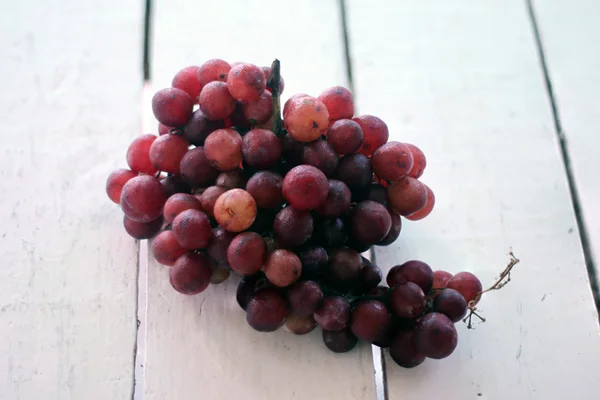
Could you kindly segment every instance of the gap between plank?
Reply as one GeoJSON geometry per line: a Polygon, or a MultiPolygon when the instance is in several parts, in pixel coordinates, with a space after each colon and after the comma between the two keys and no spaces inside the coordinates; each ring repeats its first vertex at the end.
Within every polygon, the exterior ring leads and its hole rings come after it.
{"type": "Polygon", "coordinates": [[[342,34],[344,46],[344,53],[346,69],[347,80],[350,90],[356,98],[356,94],[353,79],[353,74],[352,63],[348,30],[347,15],[346,0],[339,0],[340,14],[341,14],[342,34]]]}
{"type": "Polygon", "coordinates": [[[547,93],[551,107],[555,131],[558,141],[561,155],[568,183],[569,190],[577,225],[590,285],[599,319],[600,319],[600,294],[598,285],[596,264],[590,247],[589,236],[582,214],[581,206],[578,189],[573,174],[567,140],[561,123],[560,116],[546,58],[540,31],[532,0],[525,0],[530,21],[532,26],[536,47],[544,78],[547,93]]]}
{"type": "Polygon", "coordinates": [[[152,0],[146,0],[145,3],[144,17],[143,48],[143,77],[144,81],[149,81],[151,77],[150,76],[150,53],[152,16],[152,0]]]}

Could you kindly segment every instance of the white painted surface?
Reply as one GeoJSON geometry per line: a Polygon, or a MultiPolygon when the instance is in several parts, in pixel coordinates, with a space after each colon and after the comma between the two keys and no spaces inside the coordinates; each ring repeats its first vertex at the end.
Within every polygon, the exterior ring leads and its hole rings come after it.
{"type": "Polygon", "coordinates": [[[580,199],[583,216],[589,236],[592,253],[598,269],[600,261],[600,187],[600,181],[597,176],[600,169],[598,154],[600,150],[600,110],[595,104],[600,88],[600,49],[596,44],[600,39],[600,3],[592,0],[580,0],[569,2],[554,0],[533,1],[551,79],[562,126],[571,160],[571,165],[580,199]]]}
{"type": "Polygon", "coordinates": [[[141,3],[136,1],[24,1],[4,2],[0,16],[1,59],[0,104],[3,114],[2,145],[0,149],[0,249],[2,260],[0,271],[0,330],[1,334],[0,399],[125,399],[131,396],[133,384],[133,361],[136,326],[135,320],[137,244],[123,232],[120,209],[107,199],[103,183],[112,169],[125,166],[124,155],[128,142],[140,129],[141,51],[141,3]]]}
{"type": "MultiPolygon", "coordinates": [[[[371,348],[364,345],[350,353],[337,356],[327,350],[317,330],[306,336],[295,336],[281,330],[270,334],[256,332],[247,326],[244,313],[236,303],[235,295],[238,279],[232,277],[228,283],[211,287],[201,295],[190,297],[179,294],[172,289],[168,281],[168,270],[150,260],[148,274],[148,325],[145,374],[146,384],[146,399],[267,399],[313,399],[374,400],[375,394],[371,348]]],[[[327,87],[346,83],[338,5],[336,0],[314,0],[302,2],[262,1],[199,2],[190,0],[175,2],[161,0],[156,2],[153,56],[153,85],[155,89],[170,85],[171,78],[181,67],[201,63],[210,58],[223,58],[231,62],[245,61],[268,66],[275,57],[280,59],[286,84],[284,99],[297,91],[317,95],[327,87]]]]}
{"type": "MultiPolygon", "coordinates": [[[[422,179],[436,192],[436,208],[429,218],[419,223],[406,223],[397,245],[377,251],[377,260],[385,269],[411,258],[421,258],[437,269],[474,271],[488,285],[505,266],[510,246],[522,261],[514,270],[512,282],[499,292],[485,296],[479,307],[488,321],[470,331],[460,324],[458,349],[450,358],[440,361],[428,360],[415,370],[400,369],[388,358],[387,380],[390,400],[407,400],[439,397],[442,392],[447,399],[514,399],[597,399],[600,391],[600,340],[597,317],[591,295],[563,168],[554,135],[552,119],[524,2],[520,0],[472,1],[417,1],[349,0],[349,10],[353,63],[360,112],[377,114],[387,122],[393,139],[413,142],[422,148],[430,161],[422,179]]],[[[579,123],[591,132],[595,126],[589,118],[579,123]]],[[[556,9],[557,20],[572,14],[556,9]]],[[[592,91],[590,87],[587,108],[593,110],[592,91]]],[[[557,37],[569,29],[556,29],[557,37]]],[[[580,23],[574,17],[572,29],[580,23]]]]}

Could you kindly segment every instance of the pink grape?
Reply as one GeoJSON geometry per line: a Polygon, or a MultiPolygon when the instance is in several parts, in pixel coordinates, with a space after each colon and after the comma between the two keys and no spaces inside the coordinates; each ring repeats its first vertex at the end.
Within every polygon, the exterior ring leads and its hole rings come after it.
{"type": "Polygon", "coordinates": [[[184,211],[191,209],[202,210],[202,206],[200,201],[194,196],[190,194],[182,193],[177,193],[169,197],[165,203],[163,213],[166,221],[170,223],[174,220],[177,215],[184,211]]]}
{"type": "Polygon", "coordinates": [[[197,249],[201,249],[207,246],[212,235],[212,231],[210,222],[206,214],[198,210],[190,209],[182,212],[175,217],[172,224],[172,230],[178,243],[183,247],[190,250],[197,249]]]}
{"type": "Polygon", "coordinates": [[[165,193],[161,184],[158,180],[150,176],[143,175],[132,178],[123,186],[121,194],[120,203],[122,209],[126,216],[138,222],[146,223],[154,220],[161,216],[166,199],[165,193]]]}
{"type": "Polygon", "coordinates": [[[413,178],[409,177],[406,177],[398,181],[393,182],[391,186],[388,189],[388,194],[390,207],[399,214],[404,216],[413,214],[425,207],[427,203],[427,190],[424,184],[413,178]]]}
{"type": "Polygon", "coordinates": [[[163,231],[154,238],[152,242],[151,249],[153,255],[157,262],[163,265],[169,266],[173,266],[179,257],[180,257],[188,252],[188,250],[182,247],[177,241],[173,232],[169,230],[163,231]]]}
{"type": "Polygon", "coordinates": [[[400,180],[406,176],[413,166],[414,160],[409,148],[405,144],[397,142],[388,142],[380,147],[372,153],[371,162],[374,172],[379,178],[391,181],[400,180]]]}
{"type": "Polygon", "coordinates": [[[150,160],[156,170],[176,174],[180,174],[180,165],[181,161],[188,151],[189,144],[183,137],[171,134],[160,136],[153,142],[149,152],[150,160]]]}
{"type": "Polygon", "coordinates": [[[123,219],[123,224],[126,231],[130,236],[134,238],[139,240],[144,239],[148,239],[154,237],[160,230],[162,226],[163,220],[162,216],[155,220],[145,223],[141,223],[124,216],[123,219]]]}
{"type": "Polygon", "coordinates": [[[215,203],[214,212],[214,216],[218,223],[226,230],[232,232],[240,232],[250,227],[255,220],[257,212],[256,203],[249,193],[241,189],[231,189],[220,196],[215,203]]]}
{"type": "Polygon", "coordinates": [[[328,217],[337,217],[347,212],[350,208],[351,198],[351,194],[350,190],[344,182],[334,179],[328,180],[328,193],[325,202],[315,210],[319,214],[328,217]]]}
{"type": "Polygon", "coordinates": [[[362,145],[364,141],[364,135],[362,129],[358,123],[350,119],[341,119],[334,122],[329,126],[327,134],[327,141],[334,149],[339,154],[351,154],[356,152],[362,145]]]}
{"type": "Polygon", "coordinates": [[[326,89],[317,98],[324,103],[328,110],[330,120],[337,120],[345,118],[352,118],[354,115],[354,106],[352,93],[346,88],[340,86],[337,86],[326,89]]]}
{"type": "Polygon", "coordinates": [[[183,294],[190,295],[194,295],[203,292],[209,285],[212,274],[212,270],[208,259],[204,254],[188,253],[178,258],[174,265],[169,270],[169,277],[172,287],[177,291],[183,294]]]}
{"type": "Polygon", "coordinates": [[[238,167],[242,160],[242,138],[236,130],[232,129],[220,129],[211,133],[206,139],[204,148],[206,153],[206,157],[215,168],[221,171],[229,171],[238,167]]]}
{"type": "Polygon", "coordinates": [[[323,204],[328,197],[329,187],[327,177],[318,169],[312,166],[304,165],[296,166],[286,174],[283,183],[283,194],[286,200],[295,208],[299,210],[309,210],[317,208],[323,204]]]}
{"type": "Polygon", "coordinates": [[[234,112],[236,105],[236,101],[230,94],[227,83],[218,81],[213,81],[203,87],[199,97],[199,106],[203,113],[209,120],[214,121],[222,120],[227,118],[234,112]]]}
{"type": "Polygon", "coordinates": [[[157,91],[152,100],[152,107],[154,115],[159,122],[167,126],[180,127],[184,126],[190,118],[192,114],[194,101],[190,95],[184,91],[176,88],[168,88],[157,91]]]}
{"type": "Polygon", "coordinates": [[[198,79],[198,66],[189,66],[179,71],[174,77],[172,81],[172,87],[180,89],[184,91],[196,102],[200,92],[202,86],[198,79]]]}
{"type": "Polygon", "coordinates": [[[272,252],[268,255],[264,265],[264,272],[269,281],[275,285],[281,287],[285,287],[291,285],[299,278],[302,271],[302,265],[300,260],[296,254],[288,250],[280,249],[272,252]]]}
{"type": "Polygon", "coordinates": [[[202,87],[213,81],[219,81],[226,82],[228,74],[231,68],[230,64],[220,59],[211,59],[202,64],[198,69],[197,73],[197,77],[198,81],[202,87]]]}
{"type": "Polygon", "coordinates": [[[285,202],[282,191],[283,179],[280,174],[268,171],[261,171],[254,174],[247,182],[246,189],[252,196],[255,200],[258,207],[263,208],[276,208],[281,206],[285,202]]]}
{"type": "Polygon", "coordinates": [[[454,289],[458,291],[465,299],[468,305],[473,301],[473,305],[477,304],[479,300],[478,295],[482,290],[482,285],[480,280],[473,274],[469,272],[459,272],[449,279],[446,285],[446,288],[454,289]]]}
{"type": "Polygon", "coordinates": [[[231,68],[228,75],[227,80],[228,87],[231,94],[236,100],[243,101],[254,101],[259,100],[266,87],[266,79],[262,70],[257,66],[250,64],[240,64],[231,68]]]}
{"type": "Polygon", "coordinates": [[[227,260],[232,269],[242,275],[251,275],[260,271],[267,257],[267,248],[264,240],[259,234],[252,232],[244,232],[237,235],[230,243],[227,250],[227,260]]]}
{"type": "Polygon", "coordinates": [[[282,152],[282,147],[281,142],[273,132],[267,130],[255,128],[245,134],[242,141],[241,150],[244,161],[249,165],[257,169],[267,169],[276,165],[280,160],[282,152]]]}
{"type": "Polygon", "coordinates": [[[116,204],[120,204],[120,200],[123,187],[129,180],[138,176],[138,174],[130,170],[122,169],[118,169],[110,174],[107,179],[106,186],[106,192],[109,198],[116,204]]]}
{"type": "Polygon", "coordinates": [[[414,162],[412,167],[409,171],[407,175],[413,178],[417,178],[421,177],[426,167],[426,158],[424,154],[418,147],[414,145],[409,143],[404,143],[408,148],[412,154],[414,162]]]}
{"type": "Polygon", "coordinates": [[[262,124],[267,122],[271,118],[272,114],[272,94],[268,91],[264,91],[260,96],[258,100],[247,102],[243,102],[241,107],[243,115],[248,122],[252,125],[262,124]]]}
{"type": "Polygon", "coordinates": [[[366,156],[370,156],[378,148],[387,142],[389,135],[388,127],[382,120],[377,117],[370,115],[361,115],[352,119],[360,125],[364,136],[364,141],[359,151],[366,156]]]}
{"type": "Polygon", "coordinates": [[[150,159],[150,150],[152,145],[157,138],[155,135],[150,134],[146,134],[138,137],[131,143],[127,151],[126,159],[128,164],[132,171],[138,172],[150,175],[154,175],[156,173],[157,169],[152,163],[150,159]]]}
{"type": "Polygon", "coordinates": [[[297,97],[292,100],[288,106],[287,113],[284,113],[284,124],[285,128],[293,139],[302,142],[310,142],[317,139],[326,133],[329,125],[329,114],[325,105],[318,99],[311,97],[297,97]]]}

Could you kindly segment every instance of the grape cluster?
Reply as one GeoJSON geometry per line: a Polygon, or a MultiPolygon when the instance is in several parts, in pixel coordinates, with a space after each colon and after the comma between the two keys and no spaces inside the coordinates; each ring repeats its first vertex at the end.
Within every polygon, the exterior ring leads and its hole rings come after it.
{"type": "Polygon", "coordinates": [[[247,323],[257,331],[270,332],[283,327],[294,334],[305,334],[320,326],[326,347],[335,352],[348,352],[361,340],[389,348],[391,356],[400,366],[414,367],[427,358],[445,358],[456,348],[457,334],[454,325],[477,300],[482,287],[477,278],[465,272],[453,276],[443,271],[433,272],[425,262],[411,261],[392,268],[383,287],[381,269],[360,254],[374,246],[388,246],[400,236],[403,218],[414,221],[427,217],[435,205],[433,190],[419,180],[426,166],[425,154],[415,145],[388,140],[388,127],[380,118],[370,115],[355,115],[352,93],[343,87],[331,87],[317,97],[296,93],[285,104],[281,118],[279,96],[284,88],[277,60],[271,68],[242,63],[230,64],[222,60],[210,60],[201,65],[184,68],[175,75],[171,87],[157,91],[151,102],[160,135],[144,134],[133,141],[125,154],[129,169],[116,170],[107,179],[106,190],[109,198],[123,208],[125,229],[134,239],[152,239],[151,251],[158,263],[169,266],[170,283],[176,291],[191,296],[226,280],[232,271],[242,277],[237,290],[237,302],[246,312],[247,323]]]}

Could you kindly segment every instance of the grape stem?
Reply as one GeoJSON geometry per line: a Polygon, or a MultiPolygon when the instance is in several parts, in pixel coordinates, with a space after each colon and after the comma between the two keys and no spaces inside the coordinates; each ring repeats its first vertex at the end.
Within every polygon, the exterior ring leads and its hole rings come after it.
{"type": "Polygon", "coordinates": [[[479,292],[474,299],[470,301],[468,305],[469,313],[463,320],[464,323],[468,321],[467,325],[468,329],[473,329],[472,318],[474,315],[478,318],[483,322],[485,322],[485,318],[476,313],[476,305],[481,298],[483,294],[490,292],[494,290],[498,290],[505,286],[511,280],[510,277],[511,272],[515,265],[516,265],[521,261],[517,258],[516,258],[512,251],[509,252],[510,259],[506,267],[501,273],[495,282],[488,288],[479,292]]]}
{"type": "Polygon", "coordinates": [[[280,61],[277,59],[275,59],[272,64],[270,73],[267,79],[267,86],[271,89],[272,97],[272,110],[273,132],[278,136],[283,135],[281,114],[280,95],[280,61]]]}

